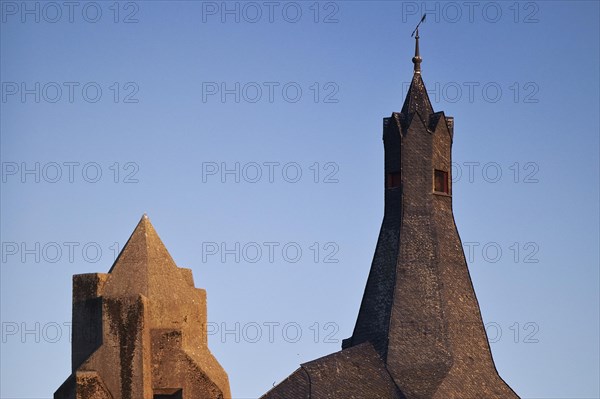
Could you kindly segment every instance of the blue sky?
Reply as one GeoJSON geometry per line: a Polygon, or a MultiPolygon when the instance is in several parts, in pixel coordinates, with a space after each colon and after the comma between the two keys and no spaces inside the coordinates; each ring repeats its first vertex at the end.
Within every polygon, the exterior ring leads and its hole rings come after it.
{"type": "Polygon", "coordinates": [[[454,212],[499,374],[524,398],[599,398],[599,69],[599,3],[594,1],[462,2],[341,1],[337,2],[203,2],[199,1],[75,2],[71,11],[60,2],[1,2],[1,242],[1,398],[48,398],[70,373],[71,275],[107,271],[143,213],[147,212],[178,266],[192,268],[197,286],[207,289],[211,350],[228,372],[234,398],[258,397],[305,362],[338,350],[352,332],[383,214],[383,173],[382,118],[401,108],[412,71],[413,40],[409,36],[423,11],[430,13],[421,31],[422,71],[435,110],[455,117],[454,164],[454,212]]]}

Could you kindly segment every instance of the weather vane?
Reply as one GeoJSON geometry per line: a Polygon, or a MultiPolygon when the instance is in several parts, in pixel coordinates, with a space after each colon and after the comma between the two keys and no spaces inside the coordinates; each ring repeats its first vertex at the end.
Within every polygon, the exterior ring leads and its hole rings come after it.
{"type": "Polygon", "coordinates": [[[423,15],[420,21],[417,25],[414,31],[412,32],[411,37],[414,37],[415,34],[415,32],[418,38],[418,30],[420,25],[424,22],[426,18],[426,14],[423,14],[423,15]]]}

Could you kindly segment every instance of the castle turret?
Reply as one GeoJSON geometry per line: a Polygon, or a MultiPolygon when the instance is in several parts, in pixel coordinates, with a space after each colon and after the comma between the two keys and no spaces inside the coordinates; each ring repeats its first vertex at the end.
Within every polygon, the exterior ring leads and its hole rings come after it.
{"type": "Polygon", "coordinates": [[[195,288],[191,270],[177,267],[146,215],[144,215],[108,273],[83,274],[73,276],[72,374],[55,393],[54,399],[190,399],[205,398],[222,399],[231,398],[227,374],[208,349],[206,325],[206,291],[195,288]]]}

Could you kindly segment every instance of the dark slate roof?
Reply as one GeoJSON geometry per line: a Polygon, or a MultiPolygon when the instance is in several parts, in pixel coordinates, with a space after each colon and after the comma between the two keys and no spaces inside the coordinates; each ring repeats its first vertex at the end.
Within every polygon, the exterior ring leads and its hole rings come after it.
{"type": "MultiPolygon", "coordinates": [[[[453,137],[453,124],[454,122],[453,117],[447,117],[443,111],[440,111],[435,113],[430,116],[428,129],[430,132],[434,132],[438,129],[438,125],[441,123],[445,124],[445,128],[450,135],[452,141],[453,137]]],[[[444,128],[443,126],[442,124],[442,128],[444,128]]]]}
{"type": "Polygon", "coordinates": [[[401,112],[402,114],[407,115],[413,113],[418,113],[427,125],[429,117],[434,112],[430,101],[422,78],[420,73],[414,73],[413,78],[403,105],[401,112]]]}
{"type": "Polygon", "coordinates": [[[384,363],[370,343],[363,344],[346,349],[304,364],[289,377],[264,395],[261,399],[305,399],[314,398],[337,399],[341,398],[350,399],[382,398],[397,399],[405,399],[388,372],[384,363]]]}
{"type": "Polygon", "coordinates": [[[428,129],[429,131],[433,132],[436,130],[438,122],[443,118],[440,118],[444,115],[443,111],[441,111],[430,115],[428,129]]]}

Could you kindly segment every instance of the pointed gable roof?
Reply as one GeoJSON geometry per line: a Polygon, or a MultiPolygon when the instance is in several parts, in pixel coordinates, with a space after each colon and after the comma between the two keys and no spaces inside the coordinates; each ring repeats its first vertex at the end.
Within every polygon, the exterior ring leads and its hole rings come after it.
{"type": "Polygon", "coordinates": [[[412,60],[414,67],[414,74],[406,97],[401,112],[402,114],[407,115],[416,113],[419,114],[424,123],[428,125],[429,116],[434,112],[425,87],[421,74],[421,66],[422,60],[419,49],[419,26],[425,19],[425,15],[424,15],[414,33],[416,33],[415,40],[415,55],[412,60]]]}
{"type": "Polygon", "coordinates": [[[418,113],[426,124],[428,124],[429,115],[433,114],[433,109],[420,73],[415,72],[404,102],[401,113],[405,115],[416,113],[418,113]]]}

